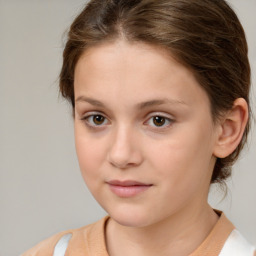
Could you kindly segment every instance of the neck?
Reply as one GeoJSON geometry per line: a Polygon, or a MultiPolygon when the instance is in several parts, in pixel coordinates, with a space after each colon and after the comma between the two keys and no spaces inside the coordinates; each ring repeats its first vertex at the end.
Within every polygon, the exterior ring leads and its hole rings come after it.
{"type": "Polygon", "coordinates": [[[179,214],[175,214],[162,221],[146,227],[128,227],[120,225],[112,219],[109,220],[106,231],[106,241],[109,254],[111,256],[123,255],[124,256],[128,255],[139,256],[145,255],[149,256],[154,255],[163,256],[167,255],[186,256],[193,252],[203,241],[211,231],[218,219],[217,215],[207,203],[205,206],[200,208],[196,207],[188,214],[186,209],[179,211],[179,214]]]}

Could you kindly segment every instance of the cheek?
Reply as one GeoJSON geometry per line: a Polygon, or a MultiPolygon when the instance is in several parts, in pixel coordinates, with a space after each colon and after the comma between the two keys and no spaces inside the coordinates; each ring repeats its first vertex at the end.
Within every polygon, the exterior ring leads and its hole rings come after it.
{"type": "Polygon", "coordinates": [[[75,137],[76,151],[80,168],[80,169],[85,180],[96,177],[98,175],[98,171],[102,162],[103,156],[103,145],[102,141],[96,141],[89,136],[85,134],[84,133],[84,129],[78,128],[80,127],[75,127],[75,137]]]}
{"type": "Polygon", "coordinates": [[[177,187],[183,190],[188,188],[192,184],[198,184],[202,180],[206,181],[211,173],[212,143],[210,126],[208,127],[204,126],[192,125],[188,127],[185,126],[173,131],[173,135],[168,138],[164,143],[162,142],[156,147],[151,147],[149,150],[151,157],[151,164],[158,173],[158,177],[162,179],[166,179],[169,183],[171,187],[177,187]]]}

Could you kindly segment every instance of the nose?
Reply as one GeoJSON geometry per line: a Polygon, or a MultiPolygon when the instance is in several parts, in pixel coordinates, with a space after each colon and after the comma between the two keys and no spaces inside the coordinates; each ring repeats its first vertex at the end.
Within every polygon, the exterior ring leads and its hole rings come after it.
{"type": "Polygon", "coordinates": [[[139,138],[138,139],[139,134],[135,134],[132,129],[123,126],[118,129],[112,135],[110,147],[108,154],[108,159],[109,163],[117,168],[122,169],[126,169],[130,167],[139,166],[142,161],[142,153],[141,149],[142,149],[139,138]]]}

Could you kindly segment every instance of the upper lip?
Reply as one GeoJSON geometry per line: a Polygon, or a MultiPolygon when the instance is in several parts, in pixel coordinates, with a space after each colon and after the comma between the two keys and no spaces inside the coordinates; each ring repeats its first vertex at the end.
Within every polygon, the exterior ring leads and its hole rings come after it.
{"type": "Polygon", "coordinates": [[[117,180],[111,180],[107,182],[108,184],[116,186],[121,186],[125,187],[132,186],[150,186],[153,184],[144,183],[132,180],[127,180],[123,181],[117,180]]]}

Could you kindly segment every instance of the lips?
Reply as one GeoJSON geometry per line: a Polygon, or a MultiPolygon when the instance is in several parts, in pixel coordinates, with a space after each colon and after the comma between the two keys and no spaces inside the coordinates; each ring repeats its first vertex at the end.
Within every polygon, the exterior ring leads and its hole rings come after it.
{"type": "Polygon", "coordinates": [[[121,180],[112,180],[108,182],[107,183],[111,191],[116,195],[124,198],[133,197],[149,189],[152,185],[153,184],[149,184],[131,180],[119,181],[121,180]]]}

